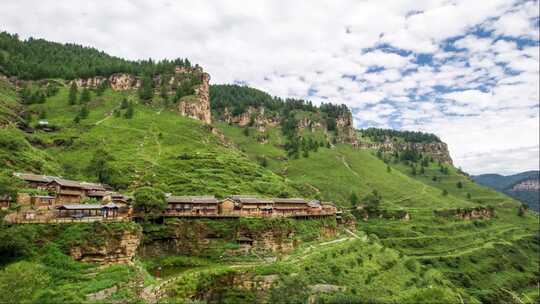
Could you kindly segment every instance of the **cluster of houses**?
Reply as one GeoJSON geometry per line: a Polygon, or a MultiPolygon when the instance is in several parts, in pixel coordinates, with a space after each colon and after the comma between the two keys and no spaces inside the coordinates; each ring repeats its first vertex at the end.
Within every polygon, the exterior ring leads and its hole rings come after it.
{"type": "MultiPolygon", "coordinates": [[[[76,181],[54,176],[40,175],[24,173],[14,173],[14,175],[25,182],[29,191],[22,191],[17,194],[16,201],[21,210],[18,214],[23,217],[23,220],[32,220],[39,216],[44,219],[57,218],[81,218],[90,217],[107,218],[116,217],[122,215],[126,218],[130,213],[131,198],[116,192],[109,186],[104,184],[76,181]]],[[[9,208],[14,200],[10,197],[5,196],[0,198],[0,207],[5,208],[9,208]]]]}
{"type": "MultiPolygon", "coordinates": [[[[47,221],[62,219],[130,219],[133,215],[132,204],[132,198],[116,192],[108,185],[70,180],[61,177],[21,173],[13,174],[24,181],[32,191],[24,191],[17,194],[17,204],[22,210],[16,214],[24,221],[41,220],[47,221]]],[[[163,213],[163,217],[212,217],[216,218],[239,217],[325,217],[334,216],[339,217],[340,213],[332,203],[315,200],[306,200],[302,198],[260,198],[252,196],[235,195],[219,200],[213,196],[179,196],[167,195],[167,208],[163,213]]],[[[7,208],[14,200],[7,197],[0,197],[0,207],[7,208]]]]}
{"type": "Polygon", "coordinates": [[[234,195],[221,200],[219,200],[212,196],[171,196],[167,197],[167,208],[163,216],[228,217],[303,217],[326,216],[334,216],[339,215],[337,208],[331,203],[314,200],[306,200],[302,198],[260,198],[253,196],[234,195]]]}

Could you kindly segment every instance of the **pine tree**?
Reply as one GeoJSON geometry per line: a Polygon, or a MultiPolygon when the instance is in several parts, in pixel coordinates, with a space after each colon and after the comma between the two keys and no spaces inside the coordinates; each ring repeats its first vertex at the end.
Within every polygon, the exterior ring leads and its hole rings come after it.
{"type": "Polygon", "coordinates": [[[148,102],[152,99],[153,95],[153,91],[152,82],[151,78],[149,76],[145,76],[142,78],[142,82],[140,87],[138,91],[139,97],[142,101],[147,102],[148,102]]]}
{"type": "Polygon", "coordinates": [[[359,201],[359,199],[356,193],[354,192],[352,192],[350,196],[349,200],[352,206],[355,207],[358,205],[359,201]]]}
{"type": "Polygon", "coordinates": [[[80,98],[81,103],[86,103],[90,101],[90,92],[88,88],[84,88],[82,91],[80,98]]]}
{"type": "Polygon", "coordinates": [[[127,119],[131,119],[134,115],[134,107],[132,103],[130,102],[127,107],[124,117],[127,119]]]}
{"type": "Polygon", "coordinates": [[[70,88],[68,100],[70,105],[73,105],[77,103],[77,97],[78,91],[76,83],[73,81],[70,88]]]}
{"type": "Polygon", "coordinates": [[[83,106],[80,111],[78,116],[80,116],[80,119],[86,119],[88,117],[89,113],[89,111],[87,107],[85,106],[83,106]]]}

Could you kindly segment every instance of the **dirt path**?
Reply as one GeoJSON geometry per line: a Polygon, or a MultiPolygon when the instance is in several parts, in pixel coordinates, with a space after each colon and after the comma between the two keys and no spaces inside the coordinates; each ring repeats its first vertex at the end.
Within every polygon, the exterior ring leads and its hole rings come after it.
{"type": "Polygon", "coordinates": [[[351,168],[349,164],[346,160],[345,156],[340,154],[341,159],[340,159],[345,167],[352,173],[356,176],[359,177],[359,174],[351,168]]]}

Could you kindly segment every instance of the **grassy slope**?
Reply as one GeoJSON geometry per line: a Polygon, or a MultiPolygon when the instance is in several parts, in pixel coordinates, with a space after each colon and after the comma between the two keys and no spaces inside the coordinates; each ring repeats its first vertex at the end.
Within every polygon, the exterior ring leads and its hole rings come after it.
{"type": "Polygon", "coordinates": [[[48,147],[47,152],[61,164],[65,175],[74,178],[93,179],[85,169],[97,148],[103,148],[114,157],[113,164],[120,172],[130,189],[141,185],[150,184],[162,187],[164,190],[179,194],[213,194],[222,196],[234,193],[260,193],[270,195],[285,193],[295,194],[296,190],[292,188],[280,177],[252,162],[238,151],[228,148],[202,124],[197,121],[183,117],[170,110],[159,107],[152,107],[135,104],[135,116],[131,120],[112,115],[114,109],[119,108],[122,99],[127,98],[136,102],[134,95],[127,92],[115,92],[108,90],[100,98],[92,94],[92,100],[88,105],[90,112],[89,117],[77,125],[72,121],[80,110],[80,105],[68,105],[67,100],[68,88],[61,88],[57,95],[47,99],[45,104],[32,105],[30,108],[35,111],[45,108],[49,122],[60,127],[60,131],[51,133],[39,132],[32,136],[48,147]]]}
{"type": "Polygon", "coordinates": [[[387,165],[368,151],[359,151],[345,145],[339,145],[332,149],[323,148],[306,158],[286,160],[285,152],[275,144],[284,141],[276,130],[267,145],[254,143],[255,134],[246,137],[239,127],[222,124],[219,128],[253,159],[258,155],[269,156],[269,168],[308,188],[318,188],[323,198],[334,200],[346,208],[351,191],[357,192],[361,197],[376,188],[383,196],[381,208],[391,210],[404,210],[410,213],[411,221],[380,219],[359,222],[359,229],[380,237],[383,244],[421,262],[428,267],[442,272],[450,279],[456,288],[465,288],[467,294],[478,300],[494,300],[513,301],[513,297],[507,290],[526,302],[539,296],[534,293],[535,271],[538,267],[538,219],[534,214],[521,217],[517,215],[518,203],[507,196],[478,185],[459,173],[456,168],[451,167],[447,175],[440,173],[436,164],[431,164],[423,175],[412,175],[408,166],[393,163],[391,172],[387,172],[387,165]],[[433,210],[462,208],[478,206],[495,206],[496,217],[490,220],[463,221],[435,216],[433,210]],[[458,180],[464,185],[461,189],[457,187],[458,180]],[[442,195],[443,188],[449,192],[447,196],[442,195]],[[471,193],[471,199],[467,199],[467,193],[471,193]],[[432,180],[433,176],[437,176],[437,181],[432,180]]]}

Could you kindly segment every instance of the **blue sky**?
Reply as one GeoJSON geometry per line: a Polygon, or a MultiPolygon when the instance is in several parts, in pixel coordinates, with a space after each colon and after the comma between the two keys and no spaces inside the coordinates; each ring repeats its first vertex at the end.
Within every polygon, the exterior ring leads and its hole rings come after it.
{"type": "Polygon", "coordinates": [[[415,0],[385,1],[191,1],[84,1],[20,0],[5,3],[0,14],[1,25],[4,30],[18,33],[23,37],[34,36],[62,42],[75,42],[96,47],[112,54],[133,59],[187,57],[203,66],[211,74],[213,83],[243,83],[283,97],[309,98],[315,102],[345,103],[352,109],[357,127],[385,127],[432,132],[440,136],[448,144],[456,164],[472,174],[493,172],[506,174],[539,168],[539,1],[486,0],[482,1],[415,0]]]}

